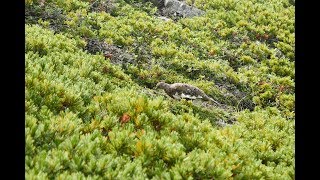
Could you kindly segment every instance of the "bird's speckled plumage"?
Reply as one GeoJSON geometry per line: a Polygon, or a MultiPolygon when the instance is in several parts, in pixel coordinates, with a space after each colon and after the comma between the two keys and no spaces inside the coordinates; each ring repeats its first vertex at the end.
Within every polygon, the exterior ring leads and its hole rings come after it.
{"type": "Polygon", "coordinates": [[[156,86],[156,88],[164,89],[165,92],[171,97],[175,99],[182,99],[180,98],[189,99],[202,99],[206,101],[211,101],[217,104],[220,104],[207,95],[202,90],[195,86],[184,83],[176,83],[170,84],[163,82],[159,82],[156,86]]]}

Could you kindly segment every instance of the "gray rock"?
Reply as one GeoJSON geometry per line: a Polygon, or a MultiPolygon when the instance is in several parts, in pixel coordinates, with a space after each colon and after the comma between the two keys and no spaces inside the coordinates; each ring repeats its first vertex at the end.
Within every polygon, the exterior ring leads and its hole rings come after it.
{"type": "Polygon", "coordinates": [[[166,14],[170,15],[174,15],[185,18],[188,17],[192,17],[199,16],[204,14],[204,11],[201,10],[194,7],[188,5],[183,2],[181,2],[177,0],[166,0],[165,5],[164,3],[165,7],[163,10],[163,13],[166,14]]]}
{"type": "Polygon", "coordinates": [[[128,65],[129,64],[135,64],[135,62],[134,55],[114,45],[108,44],[102,41],[100,41],[97,39],[85,39],[87,40],[87,44],[85,48],[89,53],[94,54],[101,52],[103,52],[104,56],[105,56],[106,60],[109,59],[111,63],[124,66],[124,67],[128,65]]]}
{"type": "Polygon", "coordinates": [[[205,12],[199,9],[188,5],[184,2],[176,0],[150,0],[153,4],[157,6],[162,12],[163,15],[169,17],[173,16],[176,17],[180,17],[184,18],[198,16],[205,14],[203,13],[205,12]]]}
{"type": "Polygon", "coordinates": [[[170,21],[171,19],[163,16],[159,16],[158,18],[164,21],[170,21]]]}

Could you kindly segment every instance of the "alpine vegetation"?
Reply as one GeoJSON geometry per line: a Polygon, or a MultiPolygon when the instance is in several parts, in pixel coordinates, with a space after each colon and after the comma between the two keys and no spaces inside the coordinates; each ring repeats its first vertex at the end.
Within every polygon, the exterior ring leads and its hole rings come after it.
{"type": "Polygon", "coordinates": [[[295,30],[295,2],[290,0],[201,0],[171,1],[165,6],[159,6],[160,1],[124,0],[25,0],[25,179],[294,179],[295,175],[295,30]]]}

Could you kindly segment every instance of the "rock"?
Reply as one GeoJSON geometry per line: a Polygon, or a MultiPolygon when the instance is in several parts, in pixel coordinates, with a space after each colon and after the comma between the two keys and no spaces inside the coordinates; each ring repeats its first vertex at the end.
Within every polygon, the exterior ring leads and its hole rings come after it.
{"type": "Polygon", "coordinates": [[[157,18],[161,19],[165,21],[170,21],[172,19],[162,16],[160,16],[157,18]]]}
{"type": "Polygon", "coordinates": [[[150,0],[154,5],[158,7],[161,12],[162,15],[168,17],[184,18],[191,17],[199,16],[204,14],[204,11],[203,11],[199,9],[188,5],[184,2],[176,0],[150,0]]]}
{"type": "Polygon", "coordinates": [[[103,11],[108,13],[113,14],[116,9],[116,6],[114,0],[97,0],[93,2],[92,2],[89,7],[89,11],[92,12],[101,12],[103,11]]]}
{"type": "Polygon", "coordinates": [[[205,12],[201,10],[194,7],[192,7],[188,5],[183,2],[181,2],[177,0],[167,0],[165,4],[164,5],[163,13],[169,15],[169,16],[172,15],[185,18],[189,17],[193,17],[203,15],[204,13],[205,12]]]}
{"type": "Polygon", "coordinates": [[[101,52],[104,54],[105,58],[110,60],[111,63],[120,65],[125,66],[128,64],[134,64],[135,62],[134,57],[135,56],[118,47],[117,46],[108,44],[102,41],[100,41],[96,39],[87,39],[87,44],[85,48],[88,52],[92,54],[96,54],[97,52],[101,52]]]}
{"type": "Polygon", "coordinates": [[[231,126],[237,122],[235,120],[231,120],[225,121],[221,119],[220,119],[216,121],[215,124],[221,127],[231,126]]]}

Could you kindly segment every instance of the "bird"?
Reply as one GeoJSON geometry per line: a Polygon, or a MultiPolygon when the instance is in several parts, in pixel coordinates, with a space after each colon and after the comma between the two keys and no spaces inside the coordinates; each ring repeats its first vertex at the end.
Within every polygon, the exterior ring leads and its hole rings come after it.
{"type": "Polygon", "coordinates": [[[160,81],[162,82],[158,82],[156,86],[156,89],[163,89],[171,98],[178,99],[189,99],[193,100],[197,99],[201,99],[205,101],[210,101],[216,104],[220,105],[220,103],[219,103],[204,93],[204,91],[195,86],[189,84],[183,83],[176,83],[170,84],[160,81]]]}

